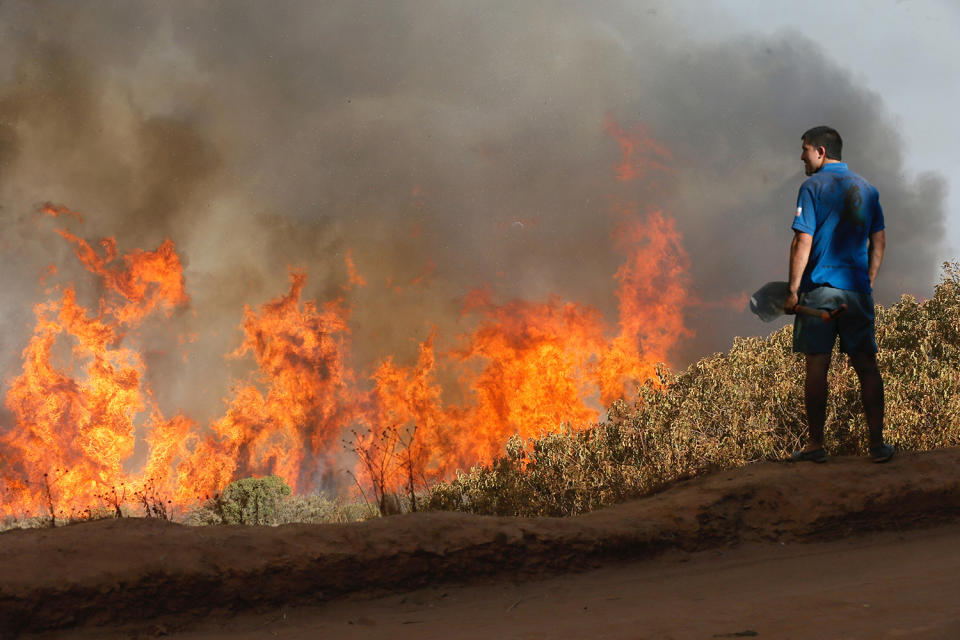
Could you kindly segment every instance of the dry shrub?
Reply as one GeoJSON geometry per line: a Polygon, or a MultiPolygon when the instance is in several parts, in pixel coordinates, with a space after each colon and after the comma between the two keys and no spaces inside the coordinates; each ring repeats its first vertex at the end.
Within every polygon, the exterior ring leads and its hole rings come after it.
{"type": "MultiPolygon", "coordinates": [[[[805,427],[802,356],[791,352],[792,328],[787,325],[766,338],[737,338],[729,352],[702,359],[677,376],[662,372],[661,383],[642,386],[633,406],[620,401],[610,408],[606,422],[580,430],[567,429],[525,442],[516,437],[507,442],[506,455],[432,487],[429,508],[488,514],[534,516],[573,515],[653,491],[671,480],[714,470],[738,467],[761,459],[779,459],[802,442],[805,427]]],[[[931,299],[921,303],[907,295],[890,308],[877,307],[878,361],[884,381],[886,401],[885,439],[902,449],[920,450],[960,444],[960,263],[945,263],[942,277],[931,299]]],[[[857,377],[844,356],[835,350],[829,381],[830,395],[827,411],[826,448],[835,455],[866,453],[867,435],[857,377]]]]}
{"type": "Polygon", "coordinates": [[[339,499],[332,499],[322,494],[304,495],[291,495],[289,487],[275,475],[264,478],[247,478],[233,482],[222,495],[217,495],[189,511],[184,518],[184,524],[196,526],[230,524],[263,525],[274,526],[293,523],[309,523],[314,524],[351,522],[369,519],[379,515],[377,506],[363,502],[346,502],[339,499]]]}
{"type": "Polygon", "coordinates": [[[314,524],[355,522],[377,517],[379,513],[376,506],[362,502],[352,502],[329,498],[323,494],[293,495],[286,498],[280,505],[278,511],[278,524],[299,523],[310,523],[314,524]]]}

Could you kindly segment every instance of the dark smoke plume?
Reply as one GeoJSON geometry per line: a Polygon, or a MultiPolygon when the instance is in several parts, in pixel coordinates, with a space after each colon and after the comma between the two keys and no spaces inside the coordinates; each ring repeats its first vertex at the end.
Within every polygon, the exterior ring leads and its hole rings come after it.
{"type": "Polygon", "coordinates": [[[688,321],[696,333],[673,358],[675,367],[728,347],[734,335],[762,334],[770,329],[741,310],[712,305],[784,277],[796,190],[803,178],[799,135],[812,125],[831,124],[843,133],[848,163],[878,186],[888,222],[889,251],[877,287],[878,302],[891,303],[902,293],[928,294],[938,271],[933,257],[944,230],[944,180],[905,172],[902,139],[878,97],[799,34],[703,44],[686,36],[681,19],[661,3],[484,2],[414,1],[67,3],[7,1],[0,4],[0,210],[3,226],[0,291],[5,332],[0,361],[5,378],[14,375],[32,322],[31,305],[43,298],[38,276],[53,262],[65,279],[78,272],[69,248],[34,211],[47,200],[84,213],[85,223],[59,221],[85,237],[115,236],[121,249],[153,248],[169,236],[184,257],[193,310],[171,319],[171,329],[144,336],[154,386],[165,411],[181,409],[201,421],[221,413],[229,374],[243,373],[221,357],[236,346],[243,305],[261,303],[286,291],[288,265],[307,270],[309,296],[324,300],[344,294],[347,250],[370,285],[350,291],[356,352],[361,365],[392,353],[405,362],[434,326],[450,340],[459,331],[460,300],[468,290],[489,282],[497,299],[541,299],[551,293],[597,306],[612,322],[617,316],[612,276],[621,260],[610,238],[623,202],[675,216],[690,257],[696,299],[688,321]],[[670,168],[626,184],[613,179],[620,150],[604,128],[611,120],[626,129],[639,125],[671,151],[670,168]],[[197,333],[187,366],[178,352],[163,346],[180,333],[197,333]]]}

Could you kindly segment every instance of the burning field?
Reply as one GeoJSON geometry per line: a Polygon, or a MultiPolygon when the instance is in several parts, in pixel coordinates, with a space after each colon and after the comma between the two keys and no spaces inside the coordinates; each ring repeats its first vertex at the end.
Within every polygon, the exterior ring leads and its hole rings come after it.
{"type": "MultiPolygon", "coordinates": [[[[461,313],[470,329],[455,338],[453,348],[438,351],[436,331],[423,337],[415,364],[405,367],[384,353],[370,370],[357,368],[351,345],[351,289],[372,286],[347,251],[348,282],[332,300],[303,299],[306,270],[290,268],[290,289],[264,304],[244,308],[240,344],[227,358],[253,360],[257,368],[233,385],[222,416],[205,425],[184,414],[164,415],[155,399],[138,337],[144,329],[190,310],[190,296],[181,258],[171,239],[152,249],[121,249],[112,237],[93,244],[81,236],[84,216],[61,205],[46,204],[34,216],[38,226],[53,222],[54,232],[69,245],[99,294],[94,304],[83,306],[73,282],[62,280],[54,264],[43,274],[47,300],[36,304],[34,333],[23,351],[22,370],[10,383],[5,402],[15,422],[0,438],[0,468],[5,485],[3,515],[20,516],[53,510],[62,517],[128,502],[184,507],[222,491],[230,481],[246,476],[278,475],[298,493],[348,486],[348,470],[361,486],[379,483],[390,492],[402,486],[422,487],[479,463],[489,462],[515,433],[525,439],[566,426],[579,429],[601,418],[601,410],[620,398],[635,396],[637,385],[656,380],[656,365],[668,361],[675,344],[689,334],[683,318],[690,304],[688,258],[671,215],[654,209],[642,214],[624,204],[611,243],[623,261],[610,280],[620,304],[617,324],[608,323],[595,307],[551,296],[545,301],[512,300],[498,303],[490,285],[479,286],[463,296],[461,313]]],[[[642,126],[626,132],[609,122],[607,128],[622,150],[616,178],[628,181],[669,159],[669,153],[649,138],[642,126]]],[[[178,335],[178,344],[188,347],[197,336],[178,335]]]]}

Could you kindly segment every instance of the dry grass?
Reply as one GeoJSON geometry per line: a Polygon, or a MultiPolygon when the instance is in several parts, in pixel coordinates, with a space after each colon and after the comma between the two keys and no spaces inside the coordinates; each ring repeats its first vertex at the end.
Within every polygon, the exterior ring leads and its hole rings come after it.
{"type": "MultiPolygon", "coordinates": [[[[791,352],[791,327],[787,326],[764,338],[736,339],[730,352],[705,358],[678,375],[662,372],[663,385],[643,386],[635,404],[618,403],[610,409],[607,421],[586,429],[550,434],[525,442],[516,437],[507,444],[506,454],[488,466],[479,466],[431,489],[430,508],[502,515],[573,515],[650,492],[674,479],[716,470],[737,467],[762,459],[778,459],[801,442],[805,426],[802,357],[791,352]]],[[[933,297],[922,303],[907,295],[890,308],[877,308],[878,360],[885,384],[886,406],[885,439],[900,448],[917,450],[960,445],[960,263],[947,263],[933,297]]],[[[844,357],[836,351],[829,380],[830,388],[825,445],[832,454],[866,454],[867,437],[856,376],[844,357]]]]}

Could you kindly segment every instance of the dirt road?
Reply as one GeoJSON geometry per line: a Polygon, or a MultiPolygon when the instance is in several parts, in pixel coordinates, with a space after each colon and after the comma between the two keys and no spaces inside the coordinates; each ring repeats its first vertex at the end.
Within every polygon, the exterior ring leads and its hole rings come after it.
{"type": "Polygon", "coordinates": [[[833,459],[825,465],[764,463],[679,483],[660,494],[575,518],[488,518],[459,514],[415,514],[350,525],[265,528],[219,527],[192,528],[150,521],[102,521],[55,530],[0,533],[0,630],[11,636],[50,629],[42,638],[146,638],[163,636],[195,640],[273,638],[716,638],[960,638],[960,449],[904,454],[887,465],[874,465],[860,458],[833,459]]]}
{"type": "Polygon", "coordinates": [[[960,634],[960,524],[931,529],[873,534],[830,543],[752,544],[691,554],[672,552],[655,559],[528,582],[503,581],[483,585],[431,588],[379,597],[354,596],[320,606],[287,607],[260,613],[211,618],[177,633],[160,622],[145,630],[90,630],[41,636],[80,640],[149,637],[162,633],[178,640],[303,640],[328,637],[345,640],[450,638],[486,640],[493,638],[542,639],[684,639],[688,638],[867,639],[903,638],[956,640],[960,634]]]}

